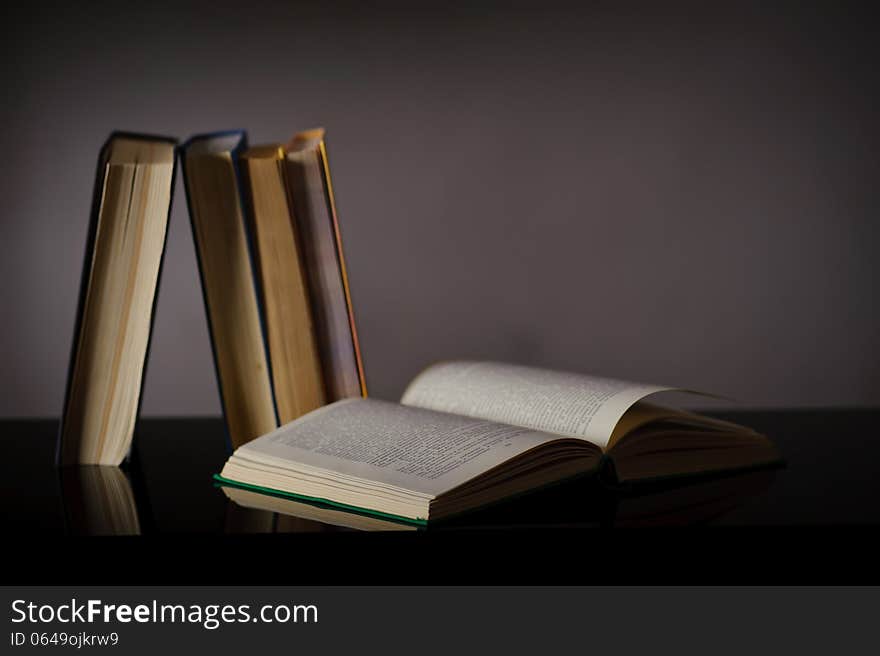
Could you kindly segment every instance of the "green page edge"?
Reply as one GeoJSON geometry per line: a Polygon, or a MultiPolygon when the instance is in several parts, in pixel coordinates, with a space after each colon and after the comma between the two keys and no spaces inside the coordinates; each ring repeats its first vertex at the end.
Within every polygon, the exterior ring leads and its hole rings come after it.
{"type": "Polygon", "coordinates": [[[218,474],[214,474],[213,479],[220,484],[255,491],[261,493],[284,498],[289,498],[310,503],[328,506],[345,511],[418,526],[427,526],[427,520],[420,518],[415,519],[342,503],[323,498],[309,496],[241,482],[225,478],[218,474]]]}

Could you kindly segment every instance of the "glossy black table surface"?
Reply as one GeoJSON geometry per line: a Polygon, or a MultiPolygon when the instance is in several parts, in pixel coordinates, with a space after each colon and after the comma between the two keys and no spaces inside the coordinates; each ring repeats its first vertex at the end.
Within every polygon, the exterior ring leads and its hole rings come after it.
{"type": "MultiPolygon", "coordinates": [[[[137,534],[129,537],[88,537],[91,532],[107,533],[107,525],[78,521],[88,484],[70,485],[54,466],[56,420],[5,420],[0,425],[5,452],[0,462],[2,529],[7,546],[20,549],[21,577],[43,573],[76,575],[79,569],[63,566],[63,554],[92,565],[151,560],[128,574],[159,577],[168,572],[189,574],[203,582],[235,553],[274,558],[295,555],[312,560],[314,567],[294,569],[300,580],[323,580],[318,572],[348,572],[373,581],[362,568],[360,558],[412,567],[431,578],[482,575],[486,581],[501,582],[506,571],[494,560],[475,566],[471,550],[514,556],[519,550],[535,555],[517,573],[526,580],[557,582],[583,576],[584,569],[567,576],[566,558],[626,562],[627,572],[657,573],[683,583],[700,574],[691,552],[710,549],[731,562],[717,573],[725,577],[747,576],[759,562],[765,573],[772,553],[787,549],[788,561],[778,572],[795,574],[792,558],[822,548],[826,559],[838,558],[838,566],[814,565],[815,576],[874,574],[875,527],[880,525],[880,453],[874,420],[878,412],[868,409],[715,412],[711,414],[753,427],[769,436],[783,452],[785,467],[656,486],[613,488],[594,481],[576,481],[477,512],[412,535],[408,533],[364,533],[306,519],[274,516],[266,511],[243,509],[230,501],[211,479],[228,455],[220,418],[143,419],[138,423],[132,460],[122,471],[136,519],[115,532],[137,534]],[[30,570],[26,564],[36,546],[57,548],[62,561],[30,570]],[[636,556],[646,549],[680,567],[674,575],[667,567],[657,569],[636,556]],[[650,531],[607,531],[602,529],[653,526],[650,531]],[[737,529],[681,530],[688,526],[741,528],[737,529]],[[159,565],[147,554],[163,559],[159,565]]],[[[392,569],[382,580],[401,582],[401,572],[392,569]]],[[[607,580],[607,571],[595,580],[607,580]]]]}

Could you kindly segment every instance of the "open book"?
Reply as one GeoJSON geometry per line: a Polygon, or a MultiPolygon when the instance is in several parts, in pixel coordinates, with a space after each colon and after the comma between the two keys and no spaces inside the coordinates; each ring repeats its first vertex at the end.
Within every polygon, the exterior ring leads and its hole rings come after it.
{"type": "Polygon", "coordinates": [[[345,399],[316,410],[235,450],[218,477],[219,482],[420,523],[444,518],[577,475],[604,470],[621,482],[753,467],[778,461],[779,454],[767,438],[742,426],[644,402],[643,398],[672,388],[488,362],[448,362],[429,367],[410,384],[399,404],[370,399],[345,399]]]}

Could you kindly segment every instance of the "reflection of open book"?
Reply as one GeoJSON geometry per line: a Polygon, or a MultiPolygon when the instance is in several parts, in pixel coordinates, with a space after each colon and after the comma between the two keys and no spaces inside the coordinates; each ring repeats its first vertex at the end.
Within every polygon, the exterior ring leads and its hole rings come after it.
{"type": "Polygon", "coordinates": [[[87,465],[83,466],[66,467],[61,470],[61,478],[66,520],[69,532],[75,535],[137,535],[141,532],[137,509],[133,492],[125,473],[120,468],[113,466],[87,465]]]}
{"type": "Polygon", "coordinates": [[[440,519],[573,476],[598,471],[605,462],[620,482],[749,467],[780,459],[770,440],[745,427],[643,402],[644,397],[670,388],[492,363],[459,362],[434,365],[411,382],[400,404],[364,399],[348,399],[323,407],[237,449],[227,462],[219,479],[223,482],[290,495],[417,522],[440,519]]]}
{"type": "MultiPolygon", "coordinates": [[[[544,527],[602,527],[684,526],[713,523],[767,491],[775,477],[775,469],[766,467],[753,470],[706,475],[617,488],[592,478],[582,478],[554,486],[442,522],[431,523],[430,529],[459,531],[474,529],[544,527]]],[[[372,517],[362,512],[348,511],[321,504],[224,485],[223,491],[231,501],[227,507],[226,531],[230,533],[303,533],[349,530],[380,531],[417,529],[412,523],[372,517]]]]}
{"type": "Polygon", "coordinates": [[[709,523],[721,518],[750,500],[765,492],[772,484],[776,474],[773,469],[762,469],[708,478],[682,485],[666,485],[640,487],[615,495],[615,506],[612,522],[614,526],[626,527],[659,526],[680,526],[709,523]]]}
{"type": "Polygon", "coordinates": [[[261,533],[265,532],[282,533],[316,532],[340,529],[352,529],[370,531],[397,530],[416,530],[416,526],[411,523],[380,518],[368,514],[343,510],[325,505],[307,502],[275,495],[265,494],[235,487],[223,486],[223,491],[232,501],[228,509],[226,531],[236,533],[261,533]]]}

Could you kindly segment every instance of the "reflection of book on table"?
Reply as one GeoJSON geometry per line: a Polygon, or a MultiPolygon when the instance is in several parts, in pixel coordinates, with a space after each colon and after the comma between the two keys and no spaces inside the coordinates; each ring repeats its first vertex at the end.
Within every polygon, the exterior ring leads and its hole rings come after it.
{"type": "Polygon", "coordinates": [[[371,531],[392,530],[416,530],[416,526],[411,523],[380,518],[368,514],[344,510],[323,504],[311,503],[281,496],[262,493],[230,486],[222,486],[223,491],[232,502],[228,512],[227,531],[244,533],[259,532],[289,533],[296,532],[318,532],[339,529],[351,529],[371,531]]]}
{"type": "Polygon", "coordinates": [[[763,468],[757,470],[717,476],[681,485],[650,486],[648,490],[636,488],[630,491],[617,494],[612,525],[621,527],[640,526],[680,526],[708,523],[720,518],[763,493],[771,486],[776,474],[773,469],[763,468]]]}
{"type": "MultiPolygon", "coordinates": [[[[513,528],[564,526],[591,527],[611,526],[620,527],[683,526],[712,523],[761,495],[772,485],[776,472],[771,467],[752,470],[727,472],[694,477],[679,478],[616,489],[592,478],[583,478],[510,499],[446,521],[431,524],[432,529],[457,531],[500,527],[513,528]]],[[[372,517],[361,512],[344,510],[323,504],[229,486],[222,486],[228,498],[226,530],[231,533],[261,533],[316,532],[351,529],[362,530],[411,530],[417,527],[411,523],[372,517]]]]}
{"type": "Polygon", "coordinates": [[[646,480],[690,474],[745,468],[780,460],[777,451],[765,436],[731,423],[646,403],[644,397],[670,388],[493,363],[457,362],[435,365],[415,378],[398,404],[366,399],[348,399],[320,408],[234,451],[218,479],[225,483],[333,504],[344,509],[354,508],[383,517],[421,522],[447,517],[577,475],[607,469],[620,481],[646,480]]]}
{"type": "Polygon", "coordinates": [[[122,470],[114,466],[85,465],[87,466],[67,467],[60,470],[66,522],[69,532],[74,535],[139,535],[141,530],[135,498],[128,479],[122,470]]]}

